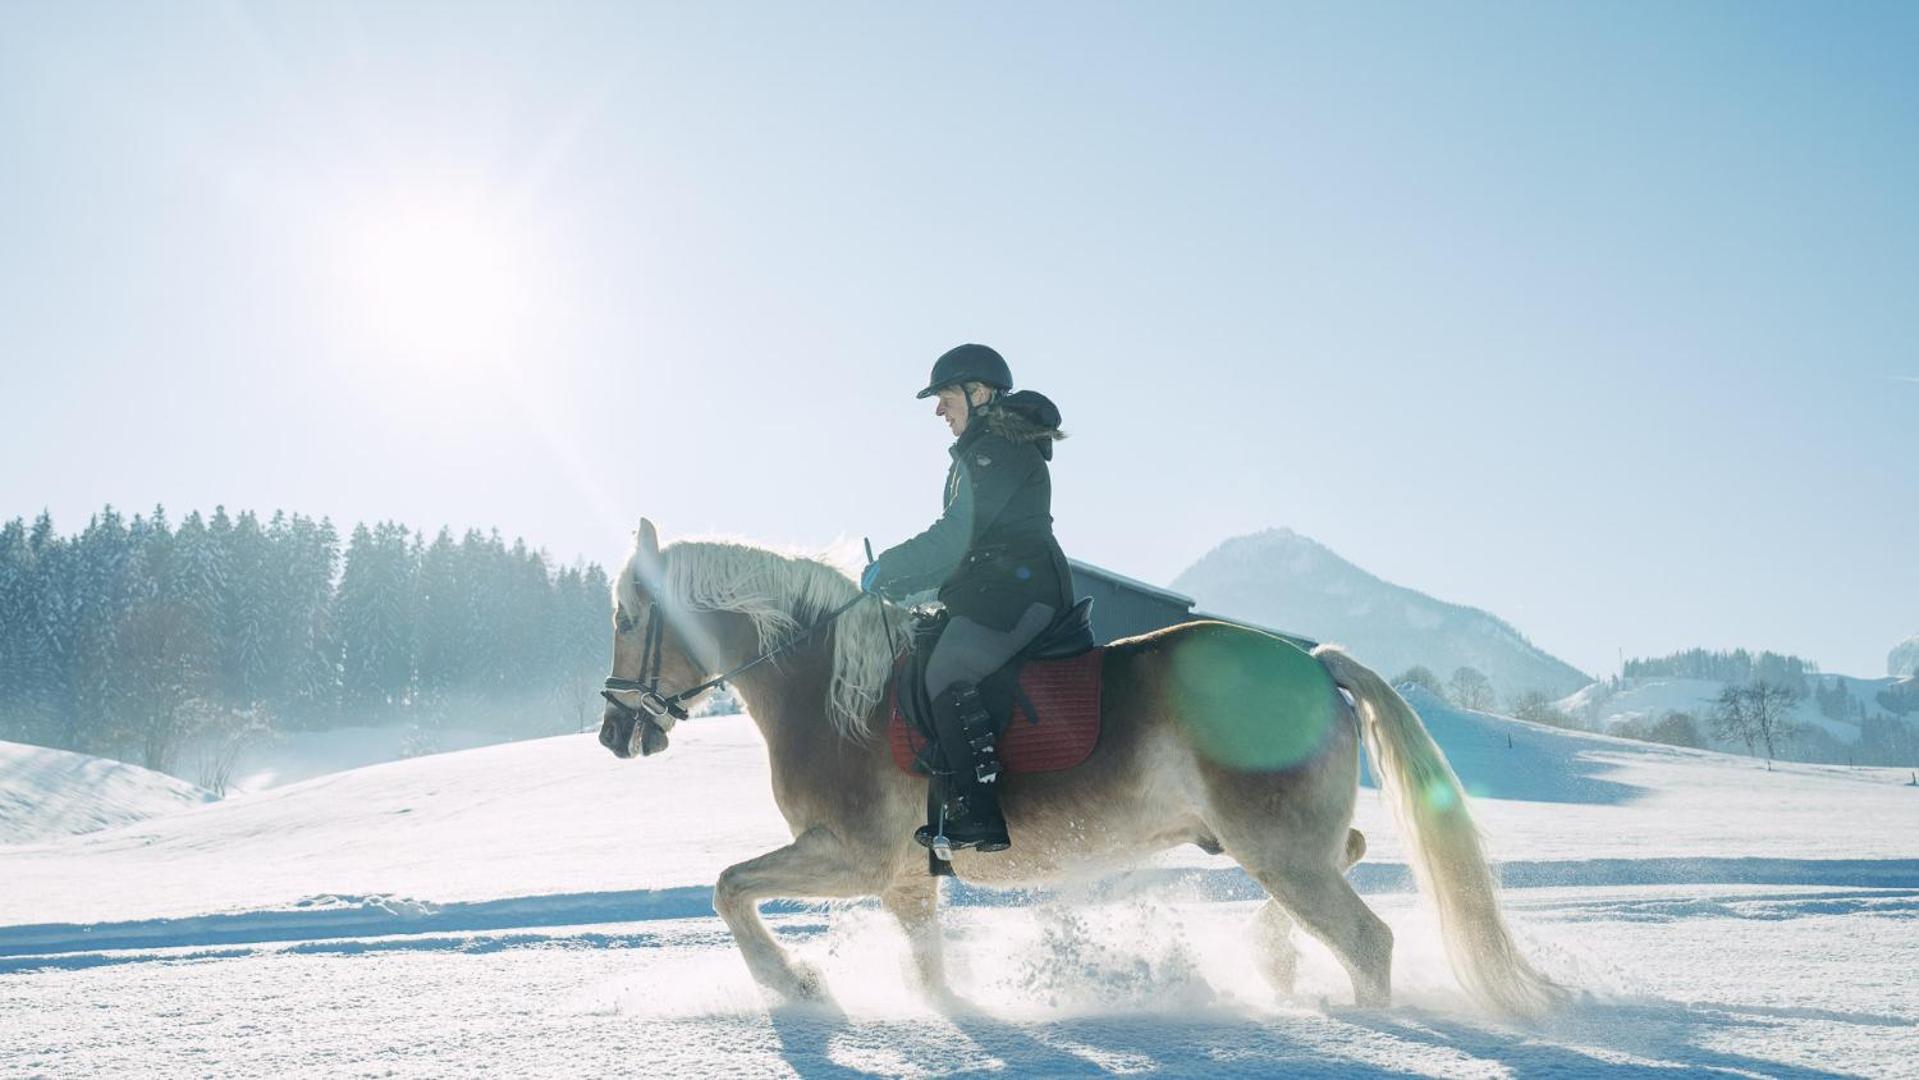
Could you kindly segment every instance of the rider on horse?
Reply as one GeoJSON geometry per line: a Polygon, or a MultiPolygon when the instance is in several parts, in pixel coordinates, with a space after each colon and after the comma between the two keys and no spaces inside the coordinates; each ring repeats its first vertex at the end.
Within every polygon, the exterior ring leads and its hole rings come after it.
{"type": "MultiPolygon", "coordinates": [[[[919,398],[938,396],[937,411],[954,435],[941,515],[926,531],[882,553],[862,574],[861,588],[895,598],[937,586],[948,617],[924,670],[938,750],[944,765],[944,833],[952,847],[998,852],[1010,846],[995,784],[1000,770],[996,741],[1006,718],[994,716],[979,691],[978,684],[1013,659],[1073,603],[1072,571],[1051,530],[1049,461],[1060,432],[1060,413],[1050,400],[1033,391],[1012,392],[1013,378],[1001,354],[983,345],[965,343],[939,357],[919,398]]],[[[915,838],[931,847],[934,830],[922,828],[915,838]]]]}

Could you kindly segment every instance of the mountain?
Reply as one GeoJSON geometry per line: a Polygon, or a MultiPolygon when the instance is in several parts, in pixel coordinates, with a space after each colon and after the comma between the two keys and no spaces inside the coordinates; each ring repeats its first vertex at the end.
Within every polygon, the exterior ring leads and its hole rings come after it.
{"type": "Polygon", "coordinates": [[[1198,608],[1347,646],[1357,657],[1389,678],[1416,664],[1428,667],[1442,680],[1464,665],[1486,674],[1501,697],[1535,689],[1557,698],[1592,682],[1589,676],[1532,645],[1508,623],[1484,611],[1441,601],[1414,590],[1384,581],[1346,561],[1312,539],[1282,528],[1227,540],[1177,577],[1171,587],[1197,599],[1198,608]]]}
{"type": "Polygon", "coordinates": [[[1919,634],[1914,634],[1892,650],[1888,656],[1888,674],[1894,677],[1905,677],[1919,675],[1919,634]]]}

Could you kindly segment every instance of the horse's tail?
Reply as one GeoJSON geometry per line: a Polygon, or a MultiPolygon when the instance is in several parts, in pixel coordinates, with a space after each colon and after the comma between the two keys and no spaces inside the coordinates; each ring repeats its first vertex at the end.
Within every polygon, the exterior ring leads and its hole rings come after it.
{"type": "Polygon", "coordinates": [[[1456,976],[1476,999],[1511,1014],[1535,1016],[1566,999],[1567,991],[1538,972],[1520,953],[1503,920],[1497,898],[1497,884],[1466,806],[1463,789],[1442,752],[1407,702],[1384,680],[1336,646],[1322,645],[1312,651],[1338,685],[1353,695],[1359,709],[1363,737],[1378,781],[1409,849],[1411,864],[1421,888],[1436,902],[1442,934],[1456,976]]]}

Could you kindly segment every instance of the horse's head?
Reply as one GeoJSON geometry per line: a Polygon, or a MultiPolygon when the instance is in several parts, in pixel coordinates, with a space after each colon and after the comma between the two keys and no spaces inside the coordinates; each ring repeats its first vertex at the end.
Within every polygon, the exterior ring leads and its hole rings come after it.
{"type": "Polygon", "coordinates": [[[700,642],[703,656],[715,652],[712,632],[700,617],[673,603],[665,584],[666,567],[654,525],[643,518],[634,553],[626,565],[616,591],[612,677],[607,680],[600,742],[619,757],[646,756],[666,749],[677,716],[663,704],[667,695],[701,684],[708,668],[696,660],[688,639],[700,642]]]}

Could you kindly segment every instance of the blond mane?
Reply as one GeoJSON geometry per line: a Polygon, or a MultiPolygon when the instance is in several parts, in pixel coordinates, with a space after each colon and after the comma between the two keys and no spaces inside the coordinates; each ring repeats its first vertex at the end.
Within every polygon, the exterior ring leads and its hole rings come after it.
{"type": "MultiPolygon", "coordinates": [[[[681,541],[662,548],[664,600],[692,611],[721,611],[746,615],[754,626],[762,649],[773,650],[856,596],[858,588],[843,572],[820,560],[788,556],[746,544],[704,541],[681,541]]],[[[884,695],[891,668],[894,643],[904,643],[900,617],[875,600],[855,606],[839,617],[830,631],[833,644],[832,667],[826,705],[827,718],[839,733],[856,740],[866,737],[865,720],[884,695]]],[[[640,552],[637,547],[616,582],[616,598],[629,610],[638,611],[643,603],[638,575],[640,552]]]]}

